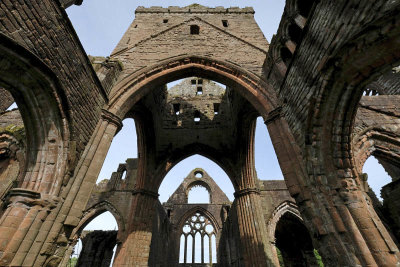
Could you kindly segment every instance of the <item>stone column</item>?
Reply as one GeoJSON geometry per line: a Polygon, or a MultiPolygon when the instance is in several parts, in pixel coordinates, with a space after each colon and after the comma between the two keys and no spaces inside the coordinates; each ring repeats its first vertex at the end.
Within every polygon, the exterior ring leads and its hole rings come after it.
{"type": "Polygon", "coordinates": [[[156,210],[156,205],[158,201],[158,195],[157,193],[142,189],[136,189],[133,193],[133,197],[131,205],[131,213],[129,219],[129,225],[127,231],[127,235],[120,246],[120,248],[117,252],[113,265],[114,267],[129,266],[148,266],[150,250],[150,246],[152,238],[153,221],[156,210]]]}
{"type": "Polygon", "coordinates": [[[295,198],[305,224],[314,238],[315,245],[321,254],[322,258],[326,265],[352,266],[356,265],[375,266],[396,266],[398,250],[374,211],[366,202],[366,197],[362,193],[360,188],[356,185],[355,178],[348,174],[349,178],[338,180],[334,180],[338,170],[331,170],[334,174],[330,173],[326,174],[323,170],[314,169],[312,159],[308,159],[309,166],[305,166],[306,162],[305,157],[313,157],[313,155],[302,155],[300,149],[290,131],[286,121],[282,118],[280,107],[270,113],[266,121],[272,142],[290,194],[295,198]]]}
{"type": "MultiPolygon", "coordinates": [[[[105,158],[114,136],[122,124],[120,119],[112,113],[103,110],[101,118],[75,169],[75,174],[68,182],[61,192],[60,197],[63,201],[48,215],[47,219],[39,229],[39,233],[34,241],[35,245],[28,248],[28,252],[31,256],[24,261],[25,265],[45,266],[50,265],[57,265],[63,258],[66,250],[68,246],[71,230],[79,224],[84,209],[93,189],[105,158]]],[[[26,249],[21,246],[20,250],[26,249]]]]}
{"type": "Polygon", "coordinates": [[[235,201],[239,230],[241,249],[245,266],[274,266],[273,259],[272,245],[267,239],[267,230],[261,206],[261,199],[259,190],[256,185],[258,185],[254,162],[254,140],[256,119],[244,119],[241,129],[241,139],[239,142],[239,150],[237,162],[239,175],[237,180],[238,186],[235,195],[235,201]]]}
{"type": "Polygon", "coordinates": [[[40,193],[30,190],[20,188],[10,189],[7,195],[5,203],[7,207],[0,221],[0,251],[4,252],[1,254],[0,265],[3,266],[22,266],[31,255],[28,255],[28,252],[39,232],[39,230],[51,210],[55,207],[57,203],[49,198],[45,199],[41,197],[40,193]]]}
{"type": "Polygon", "coordinates": [[[240,238],[242,254],[244,259],[245,266],[277,266],[275,262],[274,263],[275,258],[272,250],[273,248],[267,240],[267,233],[266,226],[261,208],[261,199],[259,190],[255,188],[248,188],[235,192],[235,200],[240,238]]]}

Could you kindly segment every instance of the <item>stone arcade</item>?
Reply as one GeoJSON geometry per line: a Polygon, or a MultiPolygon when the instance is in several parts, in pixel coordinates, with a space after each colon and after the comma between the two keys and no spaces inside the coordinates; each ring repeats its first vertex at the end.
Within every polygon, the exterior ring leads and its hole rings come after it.
{"type": "Polygon", "coordinates": [[[202,6],[137,8],[134,20],[108,59],[86,55],[64,9],[74,4],[82,4],[80,0],[3,0],[0,6],[0,266],[65,266],[74,245],[80,236],[85,245],[78,266],[108,266],[113,245],[118,244],[113,266],[279,266],[278,250],[281,254],[285,266],[317,266],[313,248],[318,250],[326,266],[400,266],[400,96],[400,2],[379,0],[313,1],[288,0],[276,35],[268,43],[255,21],[253,8],[210,8],[202,6]],[[194,154],[200,154],[216,162],[228,175],[235,190],[235,198],[232,204],[204,169],[194,169],[165,204],[158,202],[158,189],[167,172],[180,161],[194,154]],[[138,137],[138,159],[126,159],[108,181],[95,184],[113,138],[123,126],[124,118],[134,118],[138,137]],[[254,167],[254,144],[255,122],[261,115],[268,129],[285,181],[259,180],[254,167]],[[393,180],[382,189],[383,204],[368,186],[367,175],[362,173],[364,162],[372,155],[377,158],[393,180]],[[118,232],[82,232],[84,226],[103,211],[111,211],[118,224],[118,232]],[[194,186],[204,186],[211,195],[210,204],[187,204],[187,192],[194,186]],[[201,234],[201,263],[193,264],[186,253],[196,245],[185,241],[201,234]],[[204,247],[208,241],[209,256],[216,253],[217,263],[205,256],[204,247]],[[181,83],[167,90],[165,84],[183,78],[181,83]],[[184,261],[179,265],[179,249],[185,247],[184,261]],[[15,100],[19,109],[6,110],[15,100]]]}

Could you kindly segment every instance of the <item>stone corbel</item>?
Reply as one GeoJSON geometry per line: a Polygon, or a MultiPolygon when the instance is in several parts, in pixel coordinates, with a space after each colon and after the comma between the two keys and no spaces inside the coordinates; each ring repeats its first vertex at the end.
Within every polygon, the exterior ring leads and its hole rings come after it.
{"type": "Polygon", "coordinates": [[[121,130],[122,126],[123,126],[122,121],[118,116],[104,109],[102,109],[102,113],[101,115],[102,119],[110,123],[115,125],[117,128],[116,134],[121,130]]]}

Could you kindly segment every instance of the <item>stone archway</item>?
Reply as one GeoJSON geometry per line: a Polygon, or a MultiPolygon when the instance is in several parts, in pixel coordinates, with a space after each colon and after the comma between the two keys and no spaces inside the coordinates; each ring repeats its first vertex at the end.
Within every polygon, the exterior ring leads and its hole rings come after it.
{"type": "Polygon", "coordinates": [[[21,180],[16,188],[9,190],[5,198],[6,208],[3,212],[2,222],[0,226],[1,236],[6,238],[1,243],[0,250],[2,254],[0,265],[22,265],[26,257],[14,258],[15,253],[27,254],[18,251],[23,247],[31,247],[35,238],[25,238],[29,235],[36,235],[41,228],[49,213],[57,207],[60,201],[58,195],[72,174],[68,172],[74,163],[70,154],[76,153],[70,147],[71,131],[67,104],[65,96],[57,78],[47,66],[31,53],[1,34],[0,39],[0,85],[12,94],[17,103],[23,119],[27,138],[26,145],[25,166],[21,171],[21,180]],[[26,225],[30,225],[37,230],[28,233],[26,225]],[[31,221],[37,216],[41,217],[41,220],[31,221]],[[13,234],[18,234],[19,238],[13,238],[13,234]],[[15,217],[11,214],[20,214],[15,217]],[[25,225],[22,229],[19,225],[25,225]]]}

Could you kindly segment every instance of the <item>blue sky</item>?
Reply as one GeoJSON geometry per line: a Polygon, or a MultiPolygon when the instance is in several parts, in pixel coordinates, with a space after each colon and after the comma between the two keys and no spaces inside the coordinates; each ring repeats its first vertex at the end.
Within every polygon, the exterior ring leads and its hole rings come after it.
{"type": "MultiPolygon", "coordinates": [[[[108,56],[116,45],[134,18],[134,11],[137,6],[161,6],[165,7],[173,5],[186,6],[194,2],[184,0],[176,1],[159,1],[151,0],[143,1],[121,0],[84,0],[82,5],[68,8],[67,12],[87,54],[95,56],[108,56]]],[[[232,201],[233,199],[233,187],[224,171],[213,162],[203,157],[197,155],[184,160],[172,169],[165,178],[160,188],[160,201],[165,202],[182,181],[193,168],[198,167],[205,169],[223,190],[232,201]]],[[[199,4],[212,7],[217,6],[237,6],[241,7],[253,6],[255,10],[255,19],[269,42],[277,29],[282,14],[285,0],[229,1],[213,0],[215,1],[195,1],[199,4]]],[[[137,156],[136,139],[136,134],[133,120],[124,120],[124,127],[114,139],[98,180],[110,177],[112,172],[116,170],[119,163],[125,162],[126,158],[137,156]]],[[[260,179],[283,179],[267,130],[261,119],[257,121],[255,158],[256,162],[256,169],[260,179]]],[[[364,167],[364,172],[369,173],[369,182],[378,196],[381,187],[391,180],[372,156],[364,167]]],[[[88,229],[115,229],[115,221],[110,214],[97,217],[88,225],[88,229]]]]}

